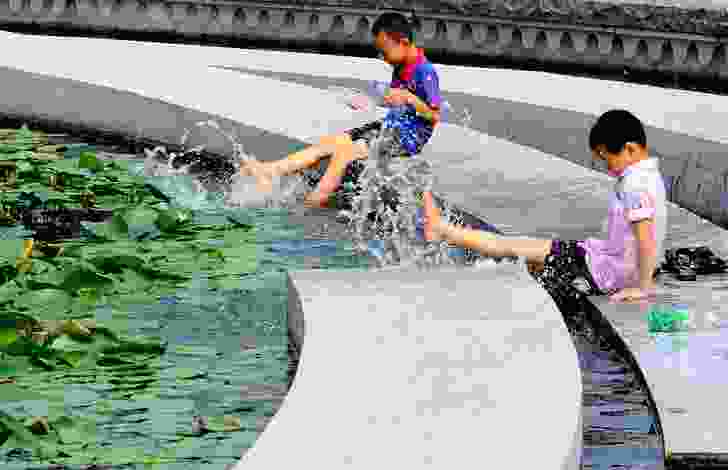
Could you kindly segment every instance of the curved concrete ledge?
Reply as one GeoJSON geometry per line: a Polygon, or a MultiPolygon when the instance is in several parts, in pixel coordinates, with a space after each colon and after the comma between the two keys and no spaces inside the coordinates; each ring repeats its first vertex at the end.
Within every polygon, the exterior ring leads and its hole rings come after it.
{"type": "Polygon", "coordinates": [[[424,272],[395,270],[365,272],[310,271],[289,273],[289,325],[296,338],[305,338],[296,379],[279,414],[241,461],[239,468],[283,468],[291,458],[325,468],[452,468],[509,467],[578,469],[581,450],[581,411],[573,405],[581,402],[581,381],[573,343],[552,300],[519,265],[503,265],[491,270],[444,269],[424,272]],[[520,451],[527,442],[529,453],[520,451]]]}
{"type": "MultiPolygon", "coordinates": [[[[430,49],[456,54],[527,59],[546,63],[593,64],[646,71],[666,71],[685,76],[727,76],[728,68],[723,40],[727,21],[720,1],[698,7],[694,2],[611,2],[587,2],[567,0],[553,0],[549,2],[504,0],[497,2],[421,2],[393,5],[409,13],[413,9],[419,11],[419,43],[430,49]]],[[[381,4],[373,2],[300,2],[296,4],[216,1],[146,2],[136,0],[104,1],[57,1],[52,3],[35,0],[28,2],[11,0],[0,4],[0,22],[11,25],[16,24],[63,27],[84,30],[172,33],[181,36],[247,39],[267,39],[305,44],[323,42],[354,46],[367,43],[369,29],[381,4]]]]}
{"type": "MultiPolygon", "coordinates": [[[[486,459],[500,467],[514,460],[525,467],[579,469],[581,452],[581,380],[575,349],[560,314],[547,294],[519,266],[500,265],[497,270],[412,272],[394,270],[362,273],[313,271],[291,274],[293,307],[292,337],[303,338],[298,326],[306,309],[305,342],[297,376],[281,409],[243,461],[254,468],[279,468],[284,464],[313,464],[327,468],[346,464],[366,468],[434,466],[481,466],[486,459]],[[539,400],[532,399],[534,382],[539,384],[539,400]],[[527,441],[530,452],[519,452],[527,441]]],[[[120,64],[129,63],[117,55],[92,62],[57,61],[49,41],[22,39],[16,36],[6,42],[13,52],[0,69],[0,114],[92,128],[169,143],[176,142],[183,128],[210,117],[241,132],[245,143],[258,142],[261,159],[276,158],[285,152],[268,153],[261,150],[278,139],[263,136],[262,129],[300,139],[358,123],[369,118],[343,110],[326,92],[273,80],[228,73],[188,64],[182,80],[177,71],[164,68],[173,58],[134,49],[134,60],[150,63],[145,76],[133,75],[120,64]],[[319,124],[310,121],[307,106],[282,114],[282,104],[295,99],[313,103],[327,121],[319,124]],[[269,113],[261,113],[260,99],[267,100],[269,113]]],[[[210,133],[197,138],[207,140],[209,150],[229,154],[223,139],[210,133]]]]}

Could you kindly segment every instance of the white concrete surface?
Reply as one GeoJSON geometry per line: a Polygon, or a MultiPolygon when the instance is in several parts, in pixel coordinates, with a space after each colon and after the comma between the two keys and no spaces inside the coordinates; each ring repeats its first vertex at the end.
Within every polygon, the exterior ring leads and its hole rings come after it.
{"type": "Polygon", "coordinates": [[[537,286],[523,268],[511,264],[488,270],[378,271],[363,273],[326,271],[289,273],[289,294],[297,300],[288,320],[297,332],[304,317],[305,338],[296,379],[278,415],[237,468],[283,468],[293,456],[303,465],[321,468],[578,468],[576,462],[581,442],[581,412],[572,406],[581,400],[581,379],[571,338],[549,295],[537,286]]]}
{"type": "MultiPolygon", "coordinates": [[[[97,39],[24,36],[0,31],[0,40],[5,46],[0,62],[39,73],[51,70],[58,76],[72,76],[75,64],[87,62],[91,57],[97,68],[83,66],[90,69],[84,79],[99,85],[107,83],[112,73],[124,76],[115,78],[115,83],[123,79],[127,89],[173,99],[175,103],[195,108],[199,104],[192,90],[180,97],[175,87],[196,83],[200,92],[208,94],[200,66],[226,66],[285,72],[300,72],[328,77],[386,79],[392,71],[383,62],[373,59],[224,48],[97,39]],[[191,73],[190,78],[170,85],[168,91],[160,90],[155,94],[150,87],[155,75],[180,77],[191,73]],[[49,56],[29,55],[23,44],[48,51],[49,56]],[[150,72],[135,75],[126,72],[132,62],[136,70],[142,66],[150,72]],[[135,57],[133,62],[117,60],[125,55],[135,57]],[[68,55],[69,47],[78,52],[76,58],[68,55]],[[150,57],[166,57],[161,64],[150,57]]],[[[728,144],[728,132],[723,124],[728,116],[728,97],[690,91],[665,89],[643,85],[560,75],[540,72],[487,69],[438,65],[442,86],[446,90],[499,98],[536,105],[575,111],[596,116],[613,107],[639,108],[641,117],[646,124],[671,131],[728,144]]],[[[240,106],[240,102],[233,99],[228,103],[232,108],[240,106]]],[[[244,81],[240,84],[227,90],[240,90],[244,81]]],[[[229,72],[218,71],[221,80],[229,72]]]]}

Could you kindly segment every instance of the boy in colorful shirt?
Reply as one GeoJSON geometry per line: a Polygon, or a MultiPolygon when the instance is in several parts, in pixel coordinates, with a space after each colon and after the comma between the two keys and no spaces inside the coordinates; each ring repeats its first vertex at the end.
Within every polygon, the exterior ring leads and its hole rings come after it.
{"type": "Polygon", "coordinates": [[[608,235],[606,240],[592,239],[577,241],[498,238],[489,233],[466,229],[443,223],[430,195],[425,194],[426,239],[444,239],[456,245],[476,250],[486,255],[500,257],[525,257],[537,279],[546,286],[570,283],[581,277],[588,283],[592,294],[611,295],[612,301],[645,299],[654,289],[654,273],[661,255],[666,232],[667,214],[665,185],[656,159],[648,157],[645,132],[642,123],[633,114],[623,110],[611,110],[600,116],[590,133],[589,143],[595,159],[607,161],[609,173],[617,178],[614,191],[610,196],[607,221],[608,235]]]}
{"type": "MultiPolygon", "coordinates": [[[[337,190],[348,166],[354,161],[368,159],[368,146],[383,128],[395,130],[392,154],[396,156],[412,156],[419,153],[432,136],[434,128],[439,121],[441,101],[438,75],[432,64],[427,60],[422,50],[414,46],[412,25],[403,15],[396,13],[384,13],[376,20],[372,28],[374,44],[383,60],[394,67],[392,82],[382,104],[395,108],[388,113],[383,120],[369,123],[341,134],[321,138],[318,145],[312,146],[276,162],[264,162],[250,161],[241,166],[241,174],[255,176],[259,189],[270,192],[272,177],[295,173],[314,166],[323,158],[333,156],[324,175],[319,182],[317,189],[307,195],[305,202],[306,207],[326,207],[331,194],[337,190]]],[[[363,170],[360,165],[357,172],[363,170]]]]}

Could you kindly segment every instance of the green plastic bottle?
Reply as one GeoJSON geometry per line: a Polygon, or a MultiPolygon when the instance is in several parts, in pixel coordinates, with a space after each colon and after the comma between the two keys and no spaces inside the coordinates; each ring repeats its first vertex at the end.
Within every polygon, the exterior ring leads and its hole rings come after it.
{"type": "Polygon", "coordinates": [[[689,326],[689,314],[687,305],[683,304],[673,304],[668,306],[652,305],[647,318],[649,332],[673,332],[686,331],[689,326]]]}

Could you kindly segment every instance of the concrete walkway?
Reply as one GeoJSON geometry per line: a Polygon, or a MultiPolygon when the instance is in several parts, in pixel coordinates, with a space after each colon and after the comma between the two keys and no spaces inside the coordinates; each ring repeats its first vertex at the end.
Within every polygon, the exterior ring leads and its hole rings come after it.
{"type": "MultiPolygon", "coordinates": [[[[519,465],[569,469],[578,469],[581,452],[581,382],[576,353],[561,316],[546,293],[522,270],[512,266],[485,272],[464,271],[339,273],[317,271],[291,274],[292,336],[305,339],[298,374],[286,401],[258,442],[245,456],[245,468],[279,468],[285,464],[364,468],[419,467],[481,466],[487,462],[499,467],[519,465]],[[306,316],[303,331],[297,329],[296,298],[306,316]],[[520,452],[525,441],[531,450],[527,456],[520,452]],[[541,400],[532,400],[535,386],[541,400]]],[[[274,133],[305,140],[373,118],[345,110],[331,95],[310,87],[201,66],[209,50],[193,47],[178,55],[162,48],[118,48],[114,42],[98,41],[89,50],[88,42],[8,36],[3,40],[10,52],[0,63],[0,77],[4,84],[0,112],[112,130],[175,143],[185,127],[211,117],[242,132],[244,145],[250,140],[276,140],[274,133]],[[134,74],[127,71],[129,63],[138,64],[134,74]],[[311,120],[312,108],[323,121],[311,120]],[[292,110],[289,103],[305,104],[292,110]]],[[[223,140],[206,133],[209,149],[230,152],[223,140]]],[[[260,159],[277,158],[284,152],[264,153],[261,145],[260,159]]]]}

